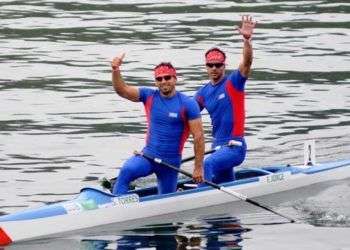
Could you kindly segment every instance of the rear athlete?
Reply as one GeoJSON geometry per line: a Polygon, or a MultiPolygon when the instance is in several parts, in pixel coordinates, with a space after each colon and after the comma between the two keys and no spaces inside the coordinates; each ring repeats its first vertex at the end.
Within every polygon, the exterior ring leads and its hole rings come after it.
{"type": "MultiPolygon", "coordinates": [[[[129,100],[136,102],[143,102],[145,109],[147,120],[147,130],[146,145],[141,152],[149,156],[159,158],[163,161],[178,167],[180,166],[182,152],[184,144],[190,133],[193,135],[194,142],[195,164],[193,174],[193,179],[197,182],[203,181],[203,172],[202,167],[204,151],[204,139],[202,125],[199,108],[196,102],[191,98],[175,90],[175,86],[177,79],[175,68],[169,63],[162,63],[155,67],[154,72],[157,90],[149,88],[138,88],[126,84],[122,78],[119,67],[122,63],[124,55],[114,58],[112,62],[112,76],[113,86],[118,95],[129,100]]],[[[127,160],[124,164],[120,172],[116,183],[113,188],[113,193],[119,195],[127,193],[130,182],[137,178],[147,176],[153,173],[157,176],[158,186],[158,191],[160,194],[169,193],[176,191],[177,179],[178,172],[177,172],[145,158],[140,155],[135,155],[127,160]]]]}
{"type": "Polygon", "coordinates": [[[252,50],[251,40],[255,24],[250,16],[242,16],[242,25],[239,31],[243,38],[243,57],[238,69],[225,76],[225,66],[226,56],[224,52],[218,48],[213,48],[207,51],[205,55],[206,67],[210,81],[198,90],[194,97],[199,104],[201,109],[207,109],[212,121],[213,148],[220,146],[221,148],[207,158],[204,163],[204,176],[205,180],[212,181],[216,183],[226,182],[234,180],[233,168],[244,161],[246,153],[246,143],[244,139],[245,111],[244,105],[245,93],[244,89],[246,80],[250,72],[253,51],[252,50]],[[233,141],[234,146],[224,146],[233,141]]]}

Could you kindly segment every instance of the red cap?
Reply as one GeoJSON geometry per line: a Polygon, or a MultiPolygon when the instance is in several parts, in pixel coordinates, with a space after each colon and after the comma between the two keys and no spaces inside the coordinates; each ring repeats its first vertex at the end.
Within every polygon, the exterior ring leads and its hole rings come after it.
{"type": "Polygon", "coordinates": [[[210,51],[206,56],[206,63],[212,63],[210,62],[220,63],[224,63],[225,61],[225,57],[220,51],[214,50],[212,51],[210,51]]]}
{"type": "Polygon", "coordinates": [[[173,68],[171,68],[167,66],[159,66],[161,67],[157,67],[154,71],[155,78],[156,77],[168,75],[177,77],[176,76],[176,70],[173,68]]]}

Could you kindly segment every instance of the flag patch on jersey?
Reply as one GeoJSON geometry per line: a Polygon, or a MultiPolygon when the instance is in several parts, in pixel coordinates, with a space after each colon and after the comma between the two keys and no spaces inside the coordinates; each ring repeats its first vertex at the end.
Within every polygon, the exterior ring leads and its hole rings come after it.
{"type": "Polygon", "coordinates": [[[225,98],[225,93],[223,93],[218,96],[218,100],[225,98]]]}
{"type": "Polygon", "coordinates": [[[178,114],[173,112],[169,112],[169,117],[176,118],[178,117],[178,114]]]}

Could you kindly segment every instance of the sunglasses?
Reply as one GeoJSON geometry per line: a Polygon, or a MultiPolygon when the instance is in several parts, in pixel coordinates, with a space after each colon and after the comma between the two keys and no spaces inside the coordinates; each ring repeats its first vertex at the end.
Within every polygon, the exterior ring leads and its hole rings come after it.
{"type": "Polygon", "coordinates": [[[215,65],[216,68],[220,68],[225,64],[221,63],[206,63],[206,66],[210,68],[213,68],[215,65]]]}
{"type": "Polygon", "coordinates": [[[172,77],[173,76],[167,75],[162,77],[158,77],[154,78],[157,79],[155,80],[160,82],[164,79],[166,81],[170,80],[172,77]]]}

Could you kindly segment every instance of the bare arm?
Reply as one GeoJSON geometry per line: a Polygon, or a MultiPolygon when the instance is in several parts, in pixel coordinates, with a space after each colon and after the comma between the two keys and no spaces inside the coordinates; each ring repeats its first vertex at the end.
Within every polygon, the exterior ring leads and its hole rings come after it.
{"type": "Polygon", "coordinates": [[[242,16],[242,24],[240,29],[239,27],[239,32],[243,37],[244,41],[243,44],[243,48],[242,59],[239,65],[239,70],[241,74],[245,77],[248,77],[249,75],[253,59],[253,50],[251,41],[256,22],[253,22],[252,17],[251,17],[247,15],[246,16],[242,16]]]}
{"type": "Polygon", "coordinates": [[[253,57],[253,52],[252,45],[250,40],[244,39],[243,54],[242,59],[239,65],[239,70],[242,76],[247,77],[249,76],[251,68],[253,57]]]}
{"type": "Polygon", "coordinates": [[[201,117],[196,119],[192,120],[189,121],[189,127],[190,131],[193,136],[194,140],[194,147],[195,161],[193,173],[193,179],[197,182],[202,182],[203,180],[203,163],[205,147],[204,140],[204,136],[201,117]]]}
{"type": "Polygon", "coordinates": [[[119,68],[125,55],[125,53],[118,57],[115,57],[111,63],[112,69],[112,81],[114,89],[118,95],[131,101],[135,102],[139,101],[139,89],[135,87],[127,85],[124,81],[121,75],[120,68],[119,68]]]}

